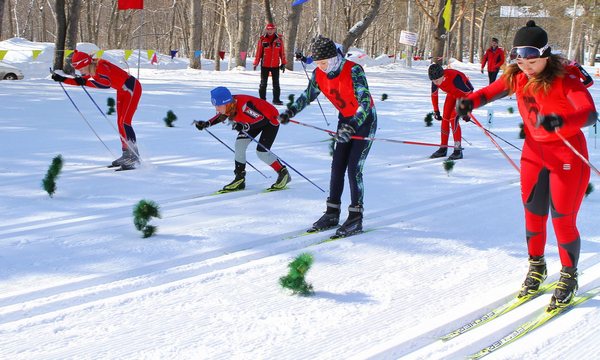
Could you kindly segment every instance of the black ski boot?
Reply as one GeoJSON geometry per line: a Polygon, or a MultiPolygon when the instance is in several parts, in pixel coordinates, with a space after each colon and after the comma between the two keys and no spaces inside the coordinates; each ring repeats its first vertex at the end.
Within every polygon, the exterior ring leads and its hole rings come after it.
{"type": "Polygon", "coordinates": [[[112,162],[110,167],[119,167],[124,163],[126,158],[130,156],[129,154],[129,150],[128,149],[124,149],[123,148],[121,157],[118,158],[113,161],[112,162]]]}
{"type": "Polygon", "coordinates": [[[291,182],[291,177],[286,167],[282,167],[278,173],[278,177],[275,183],[271,185],[271,187],[267,190],[280,190],[285,188],[287,184],[291,182]]]}
{"type": "Polygon", "coordinates": [[[461,149],[455,149],[452,154],[448,157],[448,160],[454,160],[463,159],[463,154],[461,149]]]}
{"type": "Polygon", "coordinates": [[[561,276],[551,299],[550,304],[547,309],[547,311],[551,311],[555,309],[565,307],[569,305],[573,299],[578,289],[578,284],[577,269],[572,267],[564,267],[563,265],[561,272],[560,271],[561,276]]]}
{"type": "Polygon", "coordinates": [[[547,272],[545,260],[544,256],[529,256],[529,269],[525,280],[519,293],[517,297],[520,298],[526,296],[531,295],[537,292],[541,284],[547,277],[547,272]]]}
{"type": "Polygon", "coordinates": [[[241,190],[245,189],[245,177],[246,173],[245,168],[245,164],[243,164],[236,162],[234,171],[235,177],[233,181],[223,187],[223,189],[219,192],[229,192],[241,190]]]}
{"type": "Polygon", "coordinates": [[[272,104],[275,105],[279,105],[277,106],[282,105],[283,105],[283,102],[280,100],[273,100],[272,104]]]}
{"type": "Polygon", "coordinates": [[[349,214],[347,219],[342,225],[336,232],[336,237],[345,237],[353,235],[362,232],[363,208],[360,204],[356,206],[349,206],[349,214]]]}
{"type": "Polygon", "coordinates": [[[327,207],[326,211],[323,216],[314,223],[311,228],[306,231],[308,232],[317,232],[329,229],[335,227],[339,225],[340,209],[340,204],[336,204],[328,202],[326,203],[327,207]]]}
{"type": "Polygon", "coordinates": [[[440,147],[439,149],[430,156],[430,158],[436,158],[445,157],[447,154],[447,148],[443,147],[440,147]]]}

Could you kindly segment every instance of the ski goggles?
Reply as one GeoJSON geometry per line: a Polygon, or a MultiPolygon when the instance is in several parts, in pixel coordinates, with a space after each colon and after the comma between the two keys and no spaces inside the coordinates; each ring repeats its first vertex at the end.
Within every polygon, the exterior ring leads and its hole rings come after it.
{"type": "Polygon", "coordinates": [[[524,59],[528,60],[533,59],[544,57],[544,52],[549,48],[549,44],[546,44],[543,48],[539,48],[531,46],[520,46],[512,48],[509,55],[510,63],[516,63],[516,59],[524,59]]]}

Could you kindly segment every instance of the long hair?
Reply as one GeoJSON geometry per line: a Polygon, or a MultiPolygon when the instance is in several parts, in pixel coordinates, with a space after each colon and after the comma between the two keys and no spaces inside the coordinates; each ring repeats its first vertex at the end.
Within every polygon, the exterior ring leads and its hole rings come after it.
{"type": "MultiPolygon", "coordinates": [[[[558,77],[563,77],[565,73],[564,64],[565,59],[558,55],[551,54],[548,58],[546,66],[542,72],[536,76],[529,79],[523,90],[526,91],[530,91],[534,93],[541,91],[548,93],[554,80],[558,77]]],[[[506,69],[502,77],[507,83],[509,87],[509,94],[512,95],[516,90],[516,75],[522,72],[519,68],[517,64],[510,64],[506,69]]]]}

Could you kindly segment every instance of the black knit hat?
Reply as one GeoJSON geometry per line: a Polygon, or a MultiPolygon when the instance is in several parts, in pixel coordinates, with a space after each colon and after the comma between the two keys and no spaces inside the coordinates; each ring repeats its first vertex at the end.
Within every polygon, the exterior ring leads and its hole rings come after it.
{"type": "Polygon", "coordinates": [[[441,65],[437,64],[438,63],[434,63],[429,66],[428,71],[428,75],[430,80],[436,80],[444,76],[444,71],[441,65]]]}
{"type": "MultiPolygon", "coordinates": [[[[545,30],[537,26],[533,20],[529,20],[525,27],[520,28],[515,35],[513,42],[513,47],[526,46],[530,46],[535,47],[541,49],[548,44],[548,36],[545,30]]],[[[546,57],[550,55],[551,48],[549,46],[543,53],[542,57],[546,57]]]]}
{"type": "Polygon", "coordinates": [[[326,59],[333,58],[337,56],[337,49],[335,43],[330,39],[320,35],[314,39],[311,46],[312,58],[315,61],[326,59]]]}

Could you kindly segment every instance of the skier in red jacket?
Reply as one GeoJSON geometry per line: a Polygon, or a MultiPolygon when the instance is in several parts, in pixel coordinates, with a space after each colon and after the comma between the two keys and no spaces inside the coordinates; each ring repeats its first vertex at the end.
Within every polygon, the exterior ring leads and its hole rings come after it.
{"type": "Polygon", "coordinates": [[[491,41],[490,48],[487,49],[484,55],[481,60],[481,73],[483,74],[485,64],[487,61],[487,66],[489,81],[490,84],[496,80],[500,68],[504,65],[505,61],[505,54],[503,48],[498,47],[498,38],[492,38],[491,41]]]}
{"type": "Polygon", "coordinates": [[[211,92],[211,100],[217,112],[215,116],[207,121],[196,121],[195,125],[199,131],[229,119],[233,122],[232,129],[238,131],[235,146],[235,159],[234,180],[223,188],[223,192],[237,191],[245,189],[245,181],[246,151],[251,141],[247,134],[255,138],[260,134],[259,143],[264,146],[256,145],[257,156],[279,174],[276,182],[268,189],[273,190],[281,190],[291,181],[291,177],[287,169],[274,154],[265,150],[271,148],[279,129],[278,110],[272,105],[265,101],[255,97],[246,95],[234,95],[225,87],[216,87],[211,92]]]}
{"type": "Polygon", "coordinates": [[[280,96],[279,71],[285,72],[285,66],[287,63],[285,55],[284,44],[283,39],[276,32],[276,26],[273,24],[268,24],[265,30],[265,34],[261,36],[258,42],[255,58],[253,64],[254,71],[260,63],[261,65],[261,80],[259,90],[259,95],[260,99],[266,100],[266,92],[269,73],[271,74],[273,86],[273,104],[278,105],[283,105],[280,96]]]}
{"type": "Polygon", "coordinates": [[[136,142],[136,136],[132,126],[132,119],[138,105],[142,92],[142,86],[138,80],[119,67],[104,59],[94,59],[87,53],[75,50],[71,60],[72,67],[80,71],[82,75],[74,78],[67,77],[54,73],[52,75],[52,79],[56,81],[71,85],[87,86],[104,89],[112,88],[117,91],[117,124],[121,140],[122,150],[122,156],[112,162],[112,166],[119,166],[126,170],[135,168],[136,164],[139,164],[139,154],[136,142]]]}
{"type": "Polygon", "coordinates": [[[529,296],[536,293],[547,275],[544,253],[546,242],[546,224],[550,208],[562,267],[560,279],[552,297],[548,310],[567,306],[572,300],[577,289],[577,266],[580,253],[581,239],[576,225],[577,215],[589,181],[590,169],[558,136],[557,131],[584,157],[588,156],[586,140],[580,128],[596,123],[597,114],[592,97],[578,77],[568,73],[558,56],[551,54],[546,32],[530,20],[526,26],[517,31],[510,54],[511,63],[499,80],[459,101],[457,107],[459,114],[467,114],[473,109],[510,94],[516,93],[519,111],[525,125],[526,136],[521,158],[521,194],[525,212],[526,238],[530,264],[528,272],[518,297],[529,296]]]}
{"type": "MultiPolygon", "coordinates": [[[[441,145],[448,145],[449,134],[450,128],[452,128],[454,143],[454,150],[448,159],[453,160],[462,159],[463,155],[461,145],[461,130],[455,108],[456,100],[470,94],[474,89],[466,75],[459,71],[452,69],[443,69],[441,65],[433,62],[428,69],[429,78],[432,82],[431,95],[432,104],[434,109],[434,118],[441,122],[441,145]],[[440,114],[438,100],[438,89],[444,90],[447,94],[444,104],[443,115],[440,114]]],[[[446,157],[448,147],[442,146],[429,157],[431,158],[446,157]]]]}

